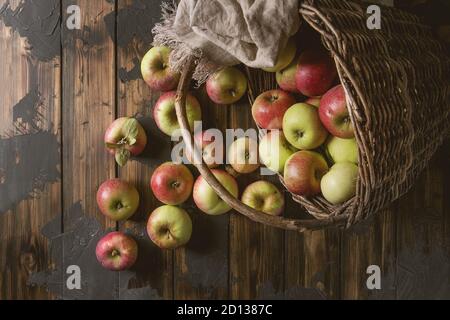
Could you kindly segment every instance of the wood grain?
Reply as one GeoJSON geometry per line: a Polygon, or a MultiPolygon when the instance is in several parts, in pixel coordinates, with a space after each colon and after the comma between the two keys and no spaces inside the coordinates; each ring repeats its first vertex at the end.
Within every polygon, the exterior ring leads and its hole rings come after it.
{"type": "MultiPolygon", "coordinates": [[[[210,216],[202,212],[191,203],[188,209],[193,220],[193,234],[190,243],[184,248],[178,249],[175,254],[174,274],[175,278],[174,292],[176,299],[227,299],[229,290],[228,285],[228,239],[229,213],[218,216],[210,216]]],[[[224,132],[227,127],[227,118],[229,110],[227,106],[215,105],[207,96],[204,86],[195,93],[202,107],[203,129],[216,128],[224,132]]],[[[198,173],[194,166],[190,166],[194,176],[198,176],[198,173]]]]}
{"type": "MultiPolygon", "coordinates": [[[[147,43],[136,37],[125,46],[117,45],[117,72],[116,76],[117,88],[118,117],[129,116],[135,116],[143,126],[148,136],[148,145],[144,153],[132,161],[128,162],[126,166],[118,169],[118,176],[136,186],[140,195],[140,206],[137,213],[129,221],[120,224],[120,230],[131,231],[138,235],[137,239],[139,244],[140,253],[138,261],[134,268],[138,275],[129,284],[130,288],[137,288],[149,286],[157,290],[160,297],[168,299],[173,296],[172,287],[172,252],[161,250],[152,243],[146,232],[146,223],[151,212],[156,208],[161,205],[151,191],[149,182],[154,169],[162,163],[170,160],[171,143],[170,138],[159,132],[152,117],[152,108],[159,96],[159,92],[152,92],[140,76],[137,80],[126,79],[120,74],[120,70],[131,70],[136,67],[135,62],[139,62],[150,47],[150,43],[147,43]]],[[[118,0],[118,12],[132,8],[135,1],[129,0],[118,0]]],[[[119,33],[126,29],[130,21],[118,19],[116,29],[119,33]]],[[[154,17],[147,17],[155,22],[159,19],[159,10],[154,10],[154,17]]],[[[157,1],[153,5],[158,6],[157,1]]],[[[132,14],[129,18],[133,18],[132,14]]]]}
{"type": "MultiPolygon", "coordinates": [[[[77,5],[81,8],[82,30],[73,30],[63,29],[63,51],[62,76],[63,105],[62,109],[63,119],[63,204],[66,209],[71,207],[75,203],[80,201],[85,215],[96,218],[106,228],[115,228],[116,224],[102,215],[99,210],[96,203],[96,193],[100,184],[106,180],[115,177],[115,165],[113,157],[107,153],[103,141],[104,132],[115,117],[116,108],[115,101],[115,46],[106,29],[103,16],[115,11],[115,4],[107,1],[95,1],[85,0],[69,1],[63,0],[63,8],[73,4],[77,5]]],[[[65,229],[69,228],[74,222],[70,215],[65,215],[63,220],[65,229]]],[[[91,283],[90,286],[101,286],[102,284],[91,283]]],[[[85,274],[90,270],[83,270],[85,274]]]]}
{"type": "MultiPolygon", "coordinates": [[[[51,138],[56,140],[60,141],[60,54],[49,61],[41,61],[35,58],[29,51],[26,39],[20,36],[18,31],[13,27],[6,27],[4,22],[0,22],[0,50],[3,62],[0,66],[0,93],[2,104],[0,111],[0,139],[10,140],[12,148],[8,150],[1,150],[2,155],[15,154],[15,163],[7,163],[5,167],[0,168],[0,184],[5,184],[10,188],[21,188],[20,181],[5,181],[8,172],[15,174],[17,178],[22,176],[19,170],[20,162],[28,162],[32,159],[24,159],[25,155],[46,151],[40,149],[38,132],[48,132],[51,138]],[[35,90],[39,93],[41,104],[39,111],[42,115],[39,121],[27,122],[25,118],[14,119],[14,112],[13,107],[26,95],[35,90]]],[[[0,214],[0,299],[50,299],[54,297],[42,287],[32,287],[28,285],[28,277],[32,273],[44,270],[50,267],[54,261],[50,259],[49,247],[47,242],[40,232],[40,227],[61,213],[61,184],[58,180],[52,182],[36,185],[29,195],[20,200],[8,211],[0,214]]],[[[22,3],[18,0],[9,1],[12,11],[22,3]]],[[[33,105],[26,105],[28,111],[32,111],[33,105]]],[[[0,7],[4,6],[7,1],[1,0],[0,7]]],[[[57,167],[60,163],[59,159],[54,159],[57,167]]]]}
{"type": "MultiPolygon", "coordinates": [[[[232,299],[262,299],[283,294],[284,286],[283,272],[284,264],[284,231],[270,227],[255,223],[238,213],[234,213],[230,217],[230,287],[232,299]]],[[[251,108],[246,101],[241,101],[241,103],[231,106],[229,110],[230,114],[228,127],[236,129],[241,128],[245,129],[250,128],[256,128],[251,115],[251,108]]],[[[241,195],[246,186],[251,182],[251,177],[244,175],[238,179],[241,195]]]]}

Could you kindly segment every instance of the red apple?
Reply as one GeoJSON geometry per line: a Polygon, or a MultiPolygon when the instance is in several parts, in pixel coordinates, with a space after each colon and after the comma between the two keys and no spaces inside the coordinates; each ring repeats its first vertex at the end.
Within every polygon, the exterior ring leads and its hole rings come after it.
{"type": "Polygon", "coordinates": [[[316,152],[312,151],[300,151],[293,154],[286,162],[284,170],[284,181],[287,188],[291,193],[303,196],[315,196],[321,192],[320,185],[320,180],[328,172],[328,166],[323,156],[316,152]]]}
{"type": "Polygon", "coordinates": [[[299,92],[308,97],[313,97],[322,96],[332,86],[337,74],[335,65],[328,53],[322,50],[307,50],[300,55],[296,74],[296,86],[299,92]]]}
{"type": "Polygon", "coordinates": [[[194,180],[193,176],[189,169],[184,164],[177,164],[170,162],[166,162],[159,166],[154,172],[151,178],[151,188],[156,198],[163,203],[170,205],[178,205],[185,202],[191,194],[193,186],[194,180]]]}
{"type": "Polygon", "coordinates": [[[208,79],[206,83],[206,90],[209,97],[214,103],[219,104],[231,104],[236,102],[242,98],[245,93],[247,89],[247,79],[243,73],[238,69],[234,67],[226,67],[212,74],[208,79]]]}
{"type": "Polygon", "coordinates": [[[327,92],[321,99],[319,110],[319,116],[321,121],[327,130],[334,136],[339,138],[348,139],[354,137],[354,131],[347,106],[345,91],[342,85],[338,85],[327,92]]]}
{"type": "MultiPolygon", "coordinates": [[[[215,137],[206,130],[197,132],[194,136],[195,145],[198,150],[202,152],[203,159],[206,164],[209,168],[215,168],[223,163],[223,145],[221,140],[215,141],[215,137]]],[[[195,163],[191,153],[186,148],[186,157],[191,163],[195,163]]]]}
{"type": "Polygon", "coordinates": [[[288,109],[296,102],[294,98],[288,93],[284,91],[280,90],[271,90],[263,93],[258,96],[253,104],[252,109],[252,114],[255,121],[258,126],[264,129],[282,129],[283,116],[288,109]]]}
{"type": "Polygon", "coordinates": [[[115,159],[120,166],[124,166],[130,157],[131,156],[137,156],[143,152],[147,143],[147,137],[145,131],[136,119],[127,117],[122,117],[115,120],[108,128],[105,133],[104,140],[106,148],[110,153],[115,155],[115,159]]]}
{"type": "Polygon", "coordinates": [[[115,221],[120,221],[125,220],[132,216],[136,211],[139,205],[139,194],[135,187],[125,181],[118,179],[111,179],[102,183],[97,192],[96,198],[100,211],[109,218],[115,221]]]}
{"type": "MultiPolygon", "coordinates": [[[[153,112],[153,116],[156,124],[161,131],[167,135],[171,136],[180,128],[176,114],[175,106],[176,92],[172,91],[164,94],[160,96],[154,107],[153,112]]],[[[201,121],[201,107],[199,102],[193,95],[189,93],[186,98],[186,109],[187,119],[191,130],[194,131],[194,126],[196,121],[201,121]]]]}
{"type": "Polygon", "coordinates": [[[120,271],[128,269],[134,265],[138,255],[138,246],[135,240],[129,236],[121,232],[111,232],[99,240],[96,247],[96,255],[97,259],[104,268],[115,271],[120,271]]]}
{"type": "Polygon", "coordinates": [[[169,58],[171,51],[170,47],[163,46],[151,48],[145,55],[141,63],[141,71],[144,81],[148,84],[151,89],[159,91],[167,91],[175,89],[179,80],[180,74],[170,69],[169,64],[169,58]]]}

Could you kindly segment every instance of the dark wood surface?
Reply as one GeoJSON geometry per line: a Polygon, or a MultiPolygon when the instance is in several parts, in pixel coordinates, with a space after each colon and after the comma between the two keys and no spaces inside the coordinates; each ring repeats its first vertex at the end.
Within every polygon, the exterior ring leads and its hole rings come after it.
{"type": "MultiPolygon", "coordinates": [[[[234,212],[216,218],[202,214],[190,203],[185,205],[193,220],[194,234],[187,247],[172,251],[160,250],[151,243],[145,232],[146,220],[153,209],[160,205],[149,189],[150,176],[157,165],[170,159],[172,141],[157,130],[152,117],[152,107],[160,93],[150,91],[141,78],[137,65],[151,43],[151,28],[159,19],[161,0],[52,0],[38,1],[0,0],[0,92],[0,299],[102,299],[187,299],[246,298],[307,299],[450,298],[450,142],[445,142],[411,192],[372,219],[347,231],[329,230],[298,234],[274,229],[254,223],[234,212]],[[137,116],[147,132],[150,141],[143,156],[130,162],[123,168],[118,168],[103,146],[103,135],[106,128],[117,116],[137,116]],[[103,180],[119,177],[134,183],[140,191],[142,201],[138,213],[128,222],[116,224],[106,219],[98,210],[95,199],[96,190],[103,180]],[[114,273],[103,270],[96,261],[94,251],[96,242],[106,231],[115,229],[131,233],[139,243],[140,255],[136,266],[129,272],[114,273]],[[82,271],[82,290],[68,290],[65,285],[66,267],[78,264],[82,271]],[[74,3],[81,8],[82,30],[67,30],[65,22],[68,16],[66,8],[74,3]],[[368,265],[381,266],[382,290],[369,290],[366,285],[368,265]]],[[[203,88],[194,93],[202,103],[205,126],[222,129],[254,126],[246,100],[228,107],[209,103],[203,88]]],[[[288,198],[286,214],[295,217],[306,213],[288,198]]],[[[256,177],[238,177],[241,189],[256,177]]]]}

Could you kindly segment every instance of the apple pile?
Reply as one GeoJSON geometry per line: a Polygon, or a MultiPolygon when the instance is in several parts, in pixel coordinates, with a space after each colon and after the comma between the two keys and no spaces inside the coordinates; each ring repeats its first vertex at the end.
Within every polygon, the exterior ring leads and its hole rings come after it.
{"type": "MultiPolygon", "coordinates": [[[[275,73],[279,88],[261,93],[255,100],[250,110],[256,124],[268,132],[259,142],[249,137],[241,137],[232,142],[225,155],[223,143],[218,143],[209,131],[196,132],[193,140],[200,151],[200,155],[218,180],[233,196],[238,197],[240,193],[235,176],[254,172],[263,164],[272,171],[283,175],[285,187],[293,194],[308,197],[321,195],[332,204],[344,203],[355,195],[358,175],[358,149],[348,111],[344,87],[336,83],[337,73],[333,61],[324,49],[307,49],[298,56],[295,41],[291,38],[273,66],[262,70],[275,73]],[[220,168],[225,157],[230,167],[220,168]]],[[[188,243],[192,234],[192,220],[183,206],[192,197],[193,202],[203,213],[214,216],[228,213],[232,208],[220,198],[201,175],[196,180],[187,166],[167,161],[158,166],[152,174],[149,185],[154,195],[162,204],[151,213],[147,222],[147,232],[150,239],[162,249],[175,249],[188,243]]],[[[172,136],[179,127],[175,109],[176,88],[181,74],[170,68],[170,47],[152,47],[144,56],[141,65],[143,79],[151,89],[163,92],[153,108],[153,117],[157,126],[164,134],[172,136]]],[[[113,155],[120,166],[124,166],[131,157],[139,156],[145,149],[147,142],[146,132],[135,118],[121,117],[114,121],[107,130],[104,137],[105,147],[113,155]]],[[[98,189],[97,198],[98,207],[105,216],[114,221],[128,220],[138,209],[140,196],[136,188],[127,182],[119,179],[112,179],[104,182],[98,189]]],[[[131,236],[115,231],[108,234],[99,241],[96,250],[96,256],[104,268],[117,271],[128,269],[135,263],[138,253],[137,243],[131,236]]],[[[247,90],[248,78],[236,67],[225,67],[210,75],[205,84],[207,95],[215,104],[232,104],[242,98],[247,90]]],[[[241,201],[248,206],[270,215],[281,215],[285,206],[283,193],[273,184],[263,179],[249,184],[241,194],[241,201]]],[[[189,126],[194,132],[194,123],[202,119],[201,105],[192,92],[187,95],[186,109],[189,126]]],[[[188,151],[185,157],[193,163],[195,156],[188,151]]]]}
{"type": "Polygon", "coordinates": [[[337,73],[332,59],[324,49],[320,48],[307,49],[298,56],[287,54],[292,50],[289,45],[279,57],[284,57],[283,68],[274,68],[266,71],[276,72],[276,79],[280,89],[264,92],[256,98],[252,108],[252,114],[257,126],[269,131],[261,140],[259,146],[259,157],[261,162],[271,170],[283,176],[285,185],[292,194],[308,197],[321,195],[332,204],[341,204],[355,196],[358,173],[358,149],[347,106],[345,92],[341,84],[336,85],[337,73]],[[307,97],[304,102],[297,102],[297,96],[307,97]]]}

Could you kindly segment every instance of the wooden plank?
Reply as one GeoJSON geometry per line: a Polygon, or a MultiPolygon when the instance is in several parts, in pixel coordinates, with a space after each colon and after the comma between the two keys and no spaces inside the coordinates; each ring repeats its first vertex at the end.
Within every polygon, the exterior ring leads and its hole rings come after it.
{"type": "MultiPolygon", "coordinates": [[[[228,299],[228,237],[229,213],[218,216],[210,216],[197,209],[194,204],[189,205],[188,210],[193,220],[193,234],[191,240],[186,247],[176,250],[174,265],[174,295],[175,299],[228,299]]],[[[227,106],[214,105],[208,98],[204,86],[201,89],[194,92],[202,106],[203,129],[216,128],[224,132],[227,127],[227,116],[229,111],[227,106]]],[[[192,168],[193,176],[198,176],[196,169],[192,168]]]]}
{"type": "Polygon", "coordinates": [[[367,221],[353,227],[343,233],[341,252],[341,299],[374,299],[378,298],[391,299],[395,298],[395,288],[393,284],[388,281],[388,277],[395,277],[396,268],[395,263],[396,254],[395,237],[396,233],[395,216],[395,204],[389,208],[378,213],[367,221]],[[375,289],[369,289],[367,285],[367,280],[371,274],[367,274],[368,268],[371,264],[380,267],[381,271],[381,290],[375,289]]]}
{"type": "Polygon", "coordinates": [[[396,282],[397,286],[397,299],[450,299],[450,276],[449,241],[450,237],[448,231],[450,216],[448,201],[449,196],[448,179],[449,175],[448,162],[450,150],[448,140],[435,156],[412,190],[403,198],[399,202],[397,237],[398,249],[396,282]]]}
{"type": "MultiPolygon", "coordinates": [[[[286,256],[285,271],[285,299],[337,299],[339,295],[340,267],[340,230],[322,230],[320,231],[306,232],[302,234],[291,232],[286,232],[285,243],[285,252],[286,256]]],[[[310,218],[307,213],[303,210],[299,204],[295,203],[287,192],[288,206],[285,215],[294,218],[310,218]]]]}
{"type": "MultiPolygon", "coordinates": [[[[235,213],[230,216],[230,286],[232,299],[262,299],[282,295],[284,291],[284,231],[252,222],[240,214],[235,213]]],[[[245,99],[238,104],[231,106],[229,111],[230,115],[229,128],[241,128],[245,130],[249,128],[256,128],[251,115],[251,108],[245,99]]],[[[240,195],[251,180],[251,177],[243,175],[239,179],[240,195]]]]}
{"type": "Polygon", "coordinates": [[[0,277],[0,299],[48,299],[54,297],[42,287],[31,287],[27,282],[32,273],[47,269],[52,264],[47,242],[40,232],[40,227],[61,213],[61,196],[59,143],[60,137],[60,81],[59,2],[49,1],[39,6],[29,1],[24,3],[18,0],[8,1],[0,0],[0,52],[3,62],[0,66],[0,94],[2,101],[0,112],[0,277]]]}
{"type": "Polygon", "coordinates": [[[117,16],[117,85],[118,117],[125,116],[136,116],[146,131],[148,138],[148,145],[143,154],[119,170],[119,177],[134,184],[137,188],[140,194],[141,203],[138,212],[128,222],[120,224],[120,229],[126,231],[132,231],[138,241],[140,251],[137,263],[134,268],[137,274],[128,285],[129,288],[139,288],[149,286],[158,292],[157,297],[169,299],[173,296],[173,285],[172,252],[161,250],[152,243],[146,232],[146,223],[151,212],[157,207],[161,205],[154,196],[149,185],[150,178],[155,168],[165,161],[170,161],[171,142],[169,138],[159,131],[152,117],[152,108],[159,96],[159,92],[152,92],[141,78],[140,71],[140,60],[150,47],[149,35],[152,27],[159,19],[160,14],[159,9],[161,1],[159,0],[144,4],[131,0],[119,0],[117,16]],[[140,30],[140,34],[132,34],[138,28],[147,28],[140,30]],[[145,26],[139,25],[145,21],[145,26]]]}
{"type": "MultiPolygon", "coordinates": [[[[81,16],[81,30],[63,30],[63,61],[62,65],[63,115],[63,205],[65,210],[64,221],[64,230],[72,230],[80,220],[78,216],[71,215],[77,210],[68,210],[75,204],[80,202],[85,216],[92,218],[100,223],[101,227],[115,228],[116,224],[103,216],[96,205],[96,193],[100,184],[106,180],[115,177],[115,165],[113,157],[106,152],[103,141],[104,132],[115,117],[115,48],[103,18],[115,10],[115,3],[111,1],[63,0],[63,8],[73,5],[79,5],[81,16]]],[[[106,288],[111,288],[109,281],[115,278],[118,282],[118,275],[111,276],[107,271],[102,270],[95,258],[94,248],[100,234],[96,232],[95,234],[88,234],[88,239],[76,234],[90,245],[81,244],[85,249],[73,257],[72,252],[64,252],[64,263],[82,264],[84,279],[82,290],[85,298],[94,299],[108,299],[116,297],[115,292],[106,288]]],[[[65,290],[63,298],[73,298],[81,293],[65,290]]],[[[69,17],[64,9],[64,18],[69,17]]],[[[88,230],[77,230],[82,233],[88,230]]]]}

